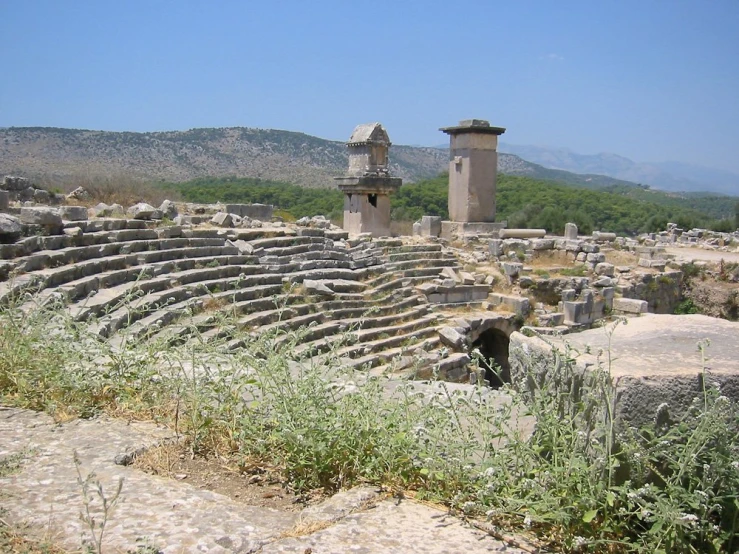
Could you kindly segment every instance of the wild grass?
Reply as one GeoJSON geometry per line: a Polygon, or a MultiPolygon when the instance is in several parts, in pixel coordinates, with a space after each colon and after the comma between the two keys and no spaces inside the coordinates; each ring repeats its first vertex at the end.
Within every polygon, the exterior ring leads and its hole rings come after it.
{"type": "MultiPolygon", "coordinates": [[[[732,552],[739,547],[736,536],[739,520],[739,423],[736,404],[722,396],[705,369],[703,394],[684,415],[662,406],[654,423],[635,430],[615,420],[618,397],[609,373],[608,359],[585,372],[578,369],[570,352],[556,352],[550,359],[532,360],[529,374],[519,387],[495,392],[482,386],[465,388],[444,383],[398,382],[344,369],[338,354],[340,341],[319,364],[314,357],[295,355],[310,329],[239,335],[244,347],[230,352],[225,343],[200,340],[197,328],[192,329],[193,340],[179,345],[137,340],[107,340],[91,333],[88,325],[72,321],[60,305],[24,312],[15,304],[0,310],[0,403],[47,411],[59,419],[92,416],[100,412],[165,422],[183,436],[194,454],[221,454],[247,466],[257,461],[278,468],[297,493],[319,489],[331,492],[360,483],[373,483],[442,503],[465,517],[486,519],[493,529],[534,534],[541,545],[570,552],[732,552]],[[515,422],[536,421],[532,433],[515,422]]],[[[224,314],[222,325],[235,323],[224,314]]]]}
{"type": "Polygon", "coordinates": [[[66,194],[81,186],[90,194],[90,199],[79,203],[92,206],[101,202],[108,204],[118,203],[126,208],[138,202],[146,202],[158,207],[166,198],[175,201],[182,199],[179,193],[173,189],[165,188],[149,181],[135,178],[128,175],[103,174],[80,174],[62,177],[46,177],[39,180],[39,185],[50,190],[58,190],[66,194]]]}

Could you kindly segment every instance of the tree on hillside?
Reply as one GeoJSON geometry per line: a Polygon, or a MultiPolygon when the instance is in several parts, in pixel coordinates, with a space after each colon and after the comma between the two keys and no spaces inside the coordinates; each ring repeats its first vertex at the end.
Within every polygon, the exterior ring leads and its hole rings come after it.
{"type": "Polygon", "coordinates": [[[739,200],[735,205],[735,224],[738,229],[739,229],[739,200]]]}

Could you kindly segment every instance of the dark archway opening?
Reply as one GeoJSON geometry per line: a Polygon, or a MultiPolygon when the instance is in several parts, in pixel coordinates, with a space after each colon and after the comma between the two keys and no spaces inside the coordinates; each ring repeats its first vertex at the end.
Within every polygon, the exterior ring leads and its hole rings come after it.
{"type": "Polygon", "coordinates": [[[493,388],[499,388],[505,383],[510,383],[510,368],[508,360],[509,350],[509,337],[502,331],[494,328],[483,332],[480,336],[473,344],[473,348],[478,348],[485,360],[492,368],[485,364],[483,364],[485,371],[485,378],[493,388]]]}
{"type": "Polygon", "coordinates": [[[368,200],[369,202],[373,207],[377,207],[377,194],[368,194],[368,200]]]}

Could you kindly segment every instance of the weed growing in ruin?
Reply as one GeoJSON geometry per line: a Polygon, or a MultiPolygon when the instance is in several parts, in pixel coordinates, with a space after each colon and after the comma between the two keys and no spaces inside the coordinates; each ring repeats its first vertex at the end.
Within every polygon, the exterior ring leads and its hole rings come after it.
{"type": "Polygon", "coordinates": [[[580,264],[572,267],[562,268],[556,270],[559,275],[573,277],[584,277],[587,273],[587,266],[584,264],[580,264]]]}
{"type": "Polygon", "coordinates": [[[80,459],[74,451],[74,463],[77,473],[77,482],[81,490],[83,505],[83,510],[80,514],[80,518],[90,532],[91,541],[87,545],[89,551],[98,554],[103,554],[103,542],[106,526],[111,515],[119,501],[123,485],[123,478],[119,478],[115,491],[111,494],[106,494],[103,486],[94,473],[89,473],[83,478],[80,459]]]}

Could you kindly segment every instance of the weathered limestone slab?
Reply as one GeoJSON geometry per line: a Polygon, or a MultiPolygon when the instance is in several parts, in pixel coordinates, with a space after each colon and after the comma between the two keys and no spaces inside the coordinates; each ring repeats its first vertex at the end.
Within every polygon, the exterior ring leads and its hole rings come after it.
{"type": "MultiPolygon", "coordinates": [[[[698,315],[646,315],[629,319],[626,325],[618,325],[610,338],[611,352],[611,375],[616,380],[620,395],[616,408],[618,416],[638,426],[652,420],[659,405],[666,402],[675,419],[686,411],[694,398],[702,398],[704,375],[708,384],[720,384],[721,394],[739,402],[739,323],[698,315]],[[709,374],[703,374],[703,357],[696,345],[707,340],[711,342],[706,351],[709,374]]],[[[511,335],[510,356],[511,373],[514,384],[523,385],[528,367],[537,372],[546,371],[552,347],[565,352],[565,339],[548,338],[549,344],[540,339],[516,333],[511,335]]],[[[609,346],[609,335],[602,329],[594,329],[566,336],[566,341],[579,352],[577,363],[580,368],[593,367],[598,363],[597,352],[606,352],[609,346]],[[585,353],[589,347],[590,354],[585,353]]],[[[601,361],[607,360],[609,356],[603,355],[601,361]]]]}
{"type": "Polygon", "coordinates": [[[574,223],[566,223],[564,233],[564,238],[567,240],[577,240],[578,236],[578,226],[574,223]]]}
{"type": "Polygon", "coordinates": [[[9,206],[9,195],[8,191],[0,190],[0,211],[7,211],[9,206]]]}

